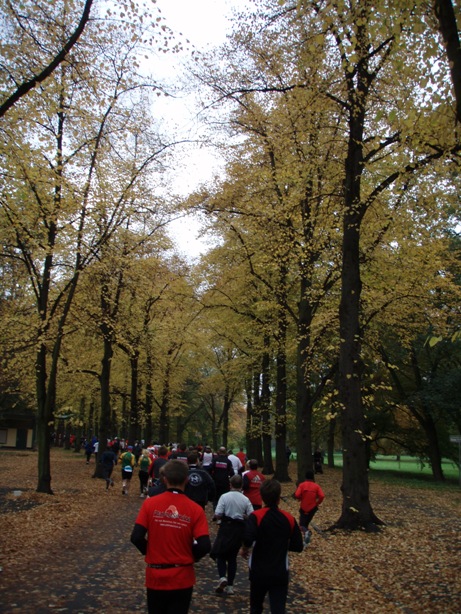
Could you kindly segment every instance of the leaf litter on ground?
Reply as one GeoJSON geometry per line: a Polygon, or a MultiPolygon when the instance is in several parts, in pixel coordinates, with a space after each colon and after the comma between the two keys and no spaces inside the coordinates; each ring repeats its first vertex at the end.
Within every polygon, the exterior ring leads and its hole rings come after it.
{"type": "MultiPolygon", "coordinates": [[[[341,470],[327,468],[315,478],[327,495],[314,520],[315,528],[310,544],[302,554],[290,554],[291,580],[307,592],[294,595],[292,611],[345,613],[356,612],[377,614],[393,612],[458,614],[461,610],[461,489],[455,485],[435,489],[415,480],[411,487],[392,481],[387,482],[370,474],[370,496],[373,510],[386,525],[377,533],[328,530],[339,519],[341,508],[341,470]]],[[[126,532],[119,535],[120,548],[124,547],[141,502],[135,476],[129,502],[121,496],[118,467],[114,472],[116,487],[106,494],[103,480],[93,479],[94,459],[87,466],[84,454],[53,447],[51,455],[53,496],[37,492],[37,453],[28,451],[0,450],[0,508],[1,530],[0,543],[1,561],[0,588],[5,589],[28,579],[27,592],[39,595],[40,586],[30,586],[39,559],[41,578],[46,577],[58,560],[63,570],[85,555],[89,532],[94,543],[98,538],[98,527],[123,513],[126,517],[126,532]],[[69,534],[81,536],[80,543],[69,543],[69,534]],[[43,551],[51,553],[52,560],[43,564],[43,551]]],[[[298,517],[298,503],[291,497],[295,489],[296,467],[293,461],[290,465],[291,482],[282,484],[282,507],[298,517]]],[[[133,547],[131,563],[141,570],[136,580],[140,590],[139,612],[144,608],[142,592],[142,560],[133,547]]],[[[63,598],[60,590],[48,594],[56,610],[63,598]]],[[[112,582],[105,589],[108,600],[112,591],[116,594],[118,589],[112,582]]],[[[220,606],[227,613],[234,611],[229,601],[220,606]]],[[[196,589],[194,600],[201,601],[196,589]]],[[[54,578],[46,578],[51,585],[54,578]]]]}

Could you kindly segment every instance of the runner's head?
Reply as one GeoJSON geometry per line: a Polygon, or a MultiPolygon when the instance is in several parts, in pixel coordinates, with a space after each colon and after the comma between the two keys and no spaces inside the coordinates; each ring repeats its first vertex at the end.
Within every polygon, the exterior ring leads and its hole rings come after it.
{"type": "Polygon", "coordinates": [[[279,481],[274,479],[270,479],[263,482],[260,488],[260,493],[263,501],[266,506],[269,507],[277,505],[279,504],[281,493],[281,485],[279,481]]]}
{"type": "Polygon", "coordinates": [[[168,486],[173,488],[178,487],[183,488],[187,480],[189,471],[187,464],[180,460],[172,459],[166,463],[163,467],[163,474],[168,486]]]}
{"type": "Polygon", "coordinates": [[[234,474],[230,479],[230,486],[235,490],[240,490],[242,489],[243,481],[242,476],[238,474],[234,474]]]}

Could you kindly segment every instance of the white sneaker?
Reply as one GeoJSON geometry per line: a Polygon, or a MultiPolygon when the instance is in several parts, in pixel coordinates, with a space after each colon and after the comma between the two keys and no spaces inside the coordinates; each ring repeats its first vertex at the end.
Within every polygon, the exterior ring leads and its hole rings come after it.
{"type": "Polygon", "coordinates": [[[222,593],[227,586],[227,578],[225,577],[221,577],[218,585],[216,589],[215,590],[216,593],[222,593]]]}
{"type": "Polygon", "coordinates": [[[228,584],[225,589],[226,594],[231,595],[235,594],[234,593],[234,589],[233,586],[229,586],[228,584]]]}

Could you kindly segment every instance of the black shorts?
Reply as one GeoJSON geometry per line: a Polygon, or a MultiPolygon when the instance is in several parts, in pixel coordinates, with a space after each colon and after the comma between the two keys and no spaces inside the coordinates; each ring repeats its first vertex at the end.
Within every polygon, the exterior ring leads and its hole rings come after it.
{"type": "Polygon", "coordinates": [[[123,468],[122,470],[122,479],[127,480],[131,480],[133,473],[133,471],[125,471],[123,468]]]}

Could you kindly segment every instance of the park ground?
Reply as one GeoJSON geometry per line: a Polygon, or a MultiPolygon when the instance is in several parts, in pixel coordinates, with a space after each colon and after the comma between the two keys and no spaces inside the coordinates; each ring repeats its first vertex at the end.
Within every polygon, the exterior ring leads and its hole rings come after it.
{"type": "MultiPolygon", "coordinates": [[[[145,612],[142,557],[128,540],[141,502],[135,475],[129,498],[121,495],[120,469],[115,470],[116,487],[106,494],[103,480],[93,479],[94,459],[86,466],[83,453],[52,449],[52,496],[36,493],[37,457],[35,452],[0,450],[0,613],[11,614],[27,611],[36,614],[48,612],[145,612]]],[[[316,478],[327,496],[314,521],[316,526],[311,544],[302,554],[291,554],[290,614],[325,613],[346,614],[354,612],[376,614],[397,612],[458,614],[461,610],[461,490],[456,481],[442,486],[415,477],[409,481],[375,472],[370,473],[371,502],[375,512],[386,524],[378,534],[327,530],[339,518],[341,507],[341,470],[327,468],[316,478]]],[[[217,576],[213,561],[208,556],[196,566],[197,579],[192,612],[212,614],[230,614],[248,611],[248,583],[244,560],[239,561],[236,595],[223,597],[214,594],[217,576]]],[[[295,464],[291,463],[292,482],[283,484],[283,507],[297,516],[297,505],[291,496],[294,490],[295,464]]],[[[210,521],[212,534],[217,529],[210,521]]]]}

